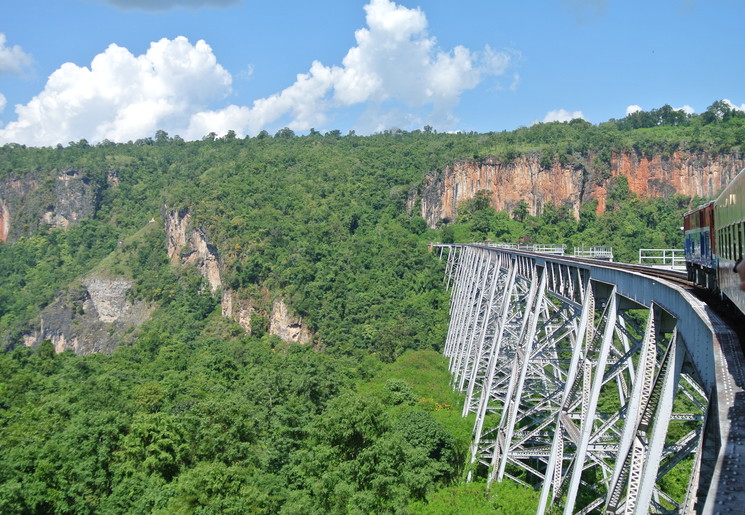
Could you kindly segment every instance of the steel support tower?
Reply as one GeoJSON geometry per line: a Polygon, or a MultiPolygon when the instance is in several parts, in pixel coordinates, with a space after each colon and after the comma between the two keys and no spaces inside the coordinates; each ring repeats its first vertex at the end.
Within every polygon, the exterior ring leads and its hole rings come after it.
{"type": "MultiPolygon", "coordinates": [[[[489,483],[507,478],[540,491],[539,513],[562,508],[564,513],[702,513],[723,500],[708,485],[723,463],[722,453],[706,462],[705,433],[721,442],[722,424],[707,424],[707,416],[719,417],[709,404],[723,373],[716,365],[717,332],[708,317],[700,317],[700,307],[675,288],[637,274],[617,271],[608,266],[581,264],[559,257],[472,245],[441,245],[441,258],[447,250],[445,281],[451,292],[451,320],[444,351],[449,360],[453,387],[464,394],[463,416],[475,413],[469,481],[474,473],[485,474],[489,483]],[[673,469],[690,479],[684,496],[672,497],[664,482],[673,469]]],[[[739,464],[727,472],[737,475],[739,464]]],[[[723,399],[715,399],[720,412],[723,399]]]]}

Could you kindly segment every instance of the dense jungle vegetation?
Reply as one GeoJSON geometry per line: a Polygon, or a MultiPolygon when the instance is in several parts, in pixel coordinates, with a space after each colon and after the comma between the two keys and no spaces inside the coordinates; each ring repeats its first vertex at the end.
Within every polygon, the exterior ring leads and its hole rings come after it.
{"type": "Polygon", "coordinates": [[[677,152],[740,153],[745,143],[745,116],[717,101],[703,115],[689,116],[665,107],[596,125],[581,120],[536,125],[504,133],[462,134],[392,130],[366,137],[332,131],[298,136],[288,129],[243,139],[231,133],[190,143],[164,133],[126,144],[77,142],[55,148],[0,147],[0,182],[31,176],[43,186],[63,170],[81,170],[100,191],[95,215],[63,231],[38,223],[49,199],[30,196],[22,223],[22,237],[0,245],[0,332],[5,350],[0,353],[0,513],[443,513],[500,510],[511,513],[534,513],[538,493],[503,482],[486,498],[483,483],[463,484],[472,420],[460,418],[460,399],[449,390],[446,363],[439,353],[447,331],[448,294],[442,290],[443,264],[427,249],[427,242],[491,240],[614,246],[617,260],[635,260],[637,248],[682,247],[681,214],[698,200],[676,195],[658,199],[635,199],[625,182],[604,175],[613,152],[628,151],[649,155],[677,152]],[[609,187],[609,211],[597,215],[594,203],[585,203],[577,220],[565,205],[546,205],[539,216],[530,216],[522,205],[510,213],[495,212],[481,194],[460,206],[458,221],[434,230],[406,207],[408,193],[429,172],[459,159],[494,155],[505,161],[535,151],[545,163],[593,158],[596,179],[609,187]],[[49,340],[34,350],[23,346],[23,335],[36,326],[39,313],[67,286],[92,271],[134,279],[133,297],[151,303],[155,311],[129,344],[108,355],[56,354],[49,340]],[[165,252],[165,234],[160,220],[162,205],[190,209],[193,225],[203,228],[220,251],[224,286],[260,298],[281,294],[316,334],[313,346],[290,345],[266,333],[267,320],[257,316],[250,336],[220,313],[219,292],[213,294],[193,268],[171,266],[165,252]],[[116,186],[106,183],[115,171],[116,186]]]}

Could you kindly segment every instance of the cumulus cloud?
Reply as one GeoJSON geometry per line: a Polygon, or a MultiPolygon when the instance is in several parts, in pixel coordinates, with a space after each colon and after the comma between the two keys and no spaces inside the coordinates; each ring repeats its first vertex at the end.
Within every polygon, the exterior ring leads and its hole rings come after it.
{"type": "Polygon", "coordinates": [[[208,44],[201,40],[193,45],[184,37],[152,43],[145,55],[134,56],[125,48],[113,45],[95,57],[89,68],[66,63],[51,75],[43,91],[26,104],[15,107],[18,118],[0,130],[0,142],[14,142],[32,145],[52,145],[81,139],[125,141],[151,136],[159,129],[191,139],[198,139],[211,132],[221,135],[232,129],[240,135],[254,135],[264,129],[286,126],[299,131],[325,126],[336,113],[356,105],[362,113],[354,129],[362,133],[395,127],[404,128],[429,124],[445,130],[456,122],[453,112],[464,92],[475,87],[487,77],[503,75],[508,71],[516,54],[487,47],[477,52],[460,45],[446,52],[437,48],[435,38],[428,34],[426,17],[420,9],[408,9],[389,0],[372,0],[365,6],[367,26],[355,31],[356,45],[348,50],[340,65],[327,66],[315,60],[307,72],[298,74],[294,83],[277,93],[254,101],[250,106],[230,105],[221,109],[207,110],[221,101],[231,92],[232,76],[220,66],[208,44]]]}
{"type": "Polygon", "coordinates": [[[10,46],[6,46],[6,35],[0,32],[0,76],[5,75],[14,75],[19,76],[24,74],[30,67],[33,61],[30,55],[26,54],[20,46],[16,45],[10,46]]]}
{"type": "Polygon", "coordinates": [[[206,107],[215,98],[224,98],[230,91],[231,75],[217,63],[210,47],[202,40],[193,45],[183,36],[173,40],[163,39],[152,44],[144,55],[134,56],[126,49],[113,44],[94,58],[89,69],[67,62],[50,76],[44,90],[27,104],[16,106],[17,120],[9,123],[0,132],[0,142],[17,142],[32,145],[52,145],[80,139],[126,141],[152,135],[157,129],[177,130],[185,126],[190,114],[206,107]]]}
{"type": "Polygon", "coordinates": [[[241,0],[99,0],[124,10],[138,10],[161,11],[168,10],[179,7],[183,7],[195,9],[205,7],[226,7],[237,3],[241,0]]]}
{"type": "Polygon", "coordinates": [[[229,127],[252,135],[280,119],[289,120],[287,125],[294,130],[303,130],[324,125],[336,110],[363,103],[367,108],[358,128],[362,132],[378,130],[382,121],[390,126],[409,127],[411,123],[428,123],[439,126],[453,125],[456,121],[452,112],[464,92],[477,86],[485,77],[501,75],[508,70],[514,58],[513,53],[496,51],[487,46],[478,53],[459,45],[450,51],[438,50],[435,38],[428,34],[426,17],[420,9],[408,9],[389,0],[372,0],[365,6],[367,27],[355,31],[356,45],[348,51],[340,66],[327,66],[317,61],[313,62],[308,73],[298,74],[296,82],[282,91],[243,107],[231,106],[222,110],[195,114],[187,136],[195,139],[211,127],[229,127]]]}
{"type": "Polygon", "coordinates": [[[695,114],[695,110],[689,105],[685,105],[681,107],[674,107],[673,109],[678,111],[682,111],[688,115],[690,115],[695,114]]]}
{"type": "Polygon", "coordinates": [[[742,104],[739,106],[735,104],[728,99],[723,99],[723,103],[724,101],[730,108],[741,111],[745,111],[745,104],[742,104]]]}
{"type": "Polygon", "coordinates": [[[571,112],[564,109],[559,109],[557,110],[549,111],[546,115],[542,121],[543,123],[556,122],[566,122],[570,121],[574,119],[584,119],[583,111],[573,111],[571,112]]]}
{"type": "Polygon", "coordinates": [[[629,105],[626,109],[626,116],[628,116],[636,112],[639,112],[644,110],[639,106],[637,105],[629,105]]]}
{"type": "MultiPolygon", "coordinates": [[[[689,105],[684,105],[680,107],[674,107],[671,109],[678,111],[682,111],[689,115],[695,114],[695,110],[689,105]]],[[[626,109],[626,117],[634,113],[643,111],[643,108],[637,105],[629,105],[626,109]]]]}

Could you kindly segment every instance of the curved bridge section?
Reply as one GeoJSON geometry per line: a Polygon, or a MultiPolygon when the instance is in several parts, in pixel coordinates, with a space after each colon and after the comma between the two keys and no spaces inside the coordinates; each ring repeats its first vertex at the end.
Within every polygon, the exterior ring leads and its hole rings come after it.
{"type": "Polygon", "coordinates": [[[488,482],[510,479],[541,491],[538,513],[563,508],[564,513],[693,513],[740,512],[745,502],[745,465],[743,391],[743,359],[736,337],[702,304],[683,289],[659,279],[616,269],[609,265],[578,262],[564,258],[475,245],[439,245],[441,258],[447,253],[446,281],[451,293],[451,319],[444,353],[449,359],[453,386],[465,394],[463,415],[475,414],[469,478],[474,473],[486,474],[488,482]]]}

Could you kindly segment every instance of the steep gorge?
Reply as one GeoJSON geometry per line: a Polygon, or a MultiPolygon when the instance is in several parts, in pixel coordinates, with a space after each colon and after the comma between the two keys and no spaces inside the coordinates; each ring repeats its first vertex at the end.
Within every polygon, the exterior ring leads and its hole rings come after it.
{"type": "MultiPolygon", "coordinates": [[[[599,212],[605,210],[609,187],[614,177],[626,176],[630,191],[643,198],[678,194],[706,197],[712,197],[745,166],[745,157],[740,154],[697,154],[678,152],[669,156],[640,156],[634,153],[612,154],[609,164],[598,163],[597,155],[573,156],[570,162],[547,162],[534,151],[504,162],[494,157],[458,160],[426,175],[422,183],[409,195],[409,209],[417,209],[417,202],[429,227],[456,219],[458,204],[482,190],[488,191],[495,209],[511,211],[521,201],[525,201],[531,214],[539,214],[547,202],[568,203],[576,215],[583,203],[597,199],[599,212]]],[[[234,320],[249,334],[269,333],[288,341],[304,344],[320,340],[310,329],[307,321],[296,315],[281,291],[272,291],[262,286],[231,289],[227,280],[217,238],[208,226],[202,227],[195,223],[191,208],[163,205],[160,209],[166,239],[164,251],[175,266],[192,266],[210,285],[205,294],[220,295],[222,315],[234,320]]],[[[110,351],[149,317],[154,307],[128,300],[127,295],[138,279],[105,274],[89,274],[59,293],[24,336],[27,345],[38,345],[44,339],[51,339],[59,352],[68,348],[80,353],[110,351]]],[[[0,240],[11,242],[44,226],[66,230],[79,221],[95,216],[103,193],[115,195],[120,187],[120,173],[112,170],[96,175],[72,167],[7,177],[0,182],[0,240]]]]}

